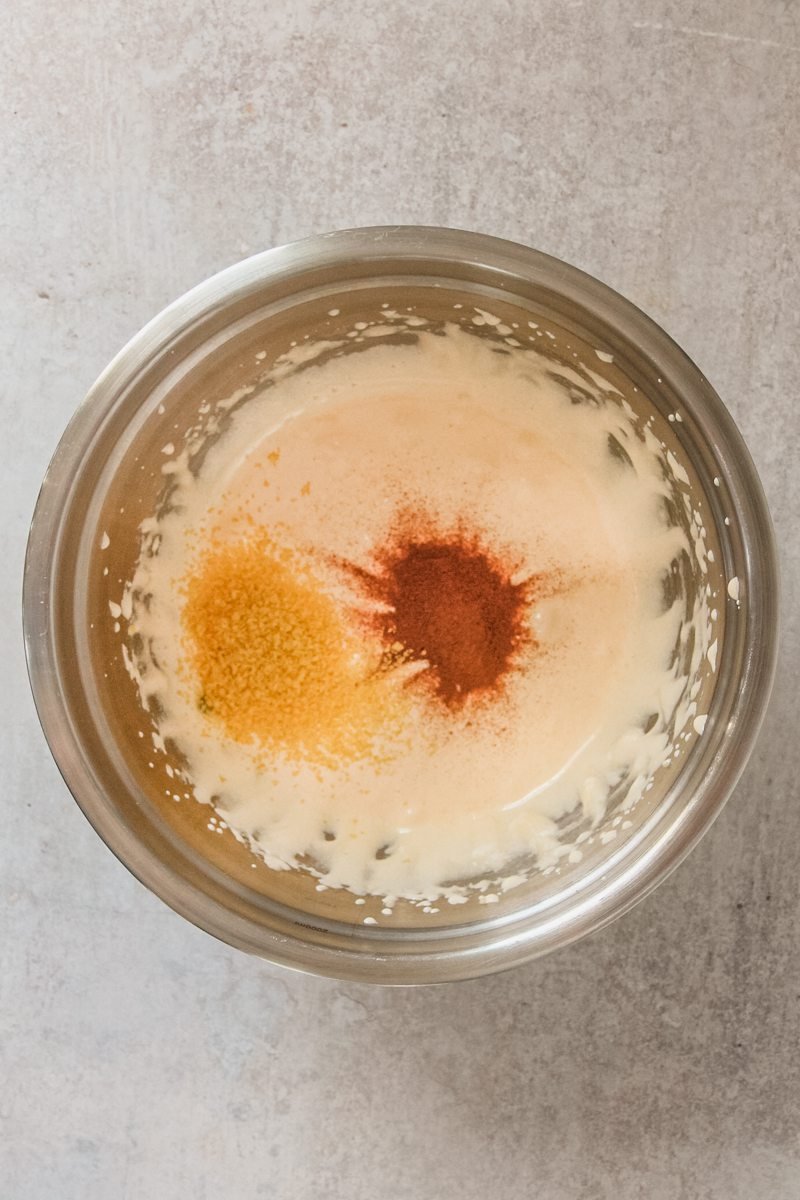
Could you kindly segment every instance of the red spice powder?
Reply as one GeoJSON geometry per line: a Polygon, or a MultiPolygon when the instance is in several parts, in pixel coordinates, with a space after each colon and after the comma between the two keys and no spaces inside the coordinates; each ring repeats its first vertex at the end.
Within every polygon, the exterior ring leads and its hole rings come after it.
{"type": "Polygon", "coordinates": [[[383,610],[375,619],[387,650],[387,661],[425,661],[429,667],[419,677],[450,710],[459,710],[470,697],[499,696],[521,648],[534,642],[525,620],[535,581],[511,582],[515,571],[482,546],[476,537],[461,532],[440,536],[402,532],[377,553],[378,573],[353,571],[367,597],[380,603],[383,610]]]}

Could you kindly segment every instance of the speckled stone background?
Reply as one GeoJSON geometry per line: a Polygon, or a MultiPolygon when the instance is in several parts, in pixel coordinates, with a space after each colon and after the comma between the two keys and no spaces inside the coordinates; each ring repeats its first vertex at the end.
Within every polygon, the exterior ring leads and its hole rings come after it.
{"type": "Polygon", "coordinates": [[[800,665],[800,450],[798,234],[800,230],[800,6],[790,0],[462,0],[322,3],[309,0],[104,0],[15,0],[3,9],[0,224],[3,445],[2,487],[2,788],[0,992],[0,1197],[4,1200],[165,1200],[276,1197],[298,1200],[476,1200],[491,1195],[566,1200],[795,1200],[800,1194],[799,996],[800,734],[795,696],[800,665]],[[724,815],[680,872],[630,915],[581,945],[507,975],[430,991],[382,991],[293,976],[229,950],[183,922],[135,882],[100,843],[67,794],[40,735],[25,679],[19,624],[20,575],[27,524],[46,463],[74,406],[115,350],[163,304],[219,268],[268,245],[332,227],[385,222],[447,223],[519,239],[574,262],[626,294],[666,327],[717,385],[749,441],[771,502],[784,562],[784,633],[776,690],[754,758],[724,815]]]}

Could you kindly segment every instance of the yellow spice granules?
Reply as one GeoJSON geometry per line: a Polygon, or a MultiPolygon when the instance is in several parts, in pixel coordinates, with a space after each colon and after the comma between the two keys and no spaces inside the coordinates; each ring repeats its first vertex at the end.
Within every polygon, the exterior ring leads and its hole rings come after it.
{"type": "Polygon", "coordinates": [[[213,544],[200,559],[196,570],[185,581],[184,628],[187,634],[185,649],[196,679],[199,706],[237,742],[257,742],[292,759],[331,764],[377,754],[378,739],[397,723],[399,697],[383,675],[375,676],[365,658],[362,643],[346,625],[334,603],[296,555],[263,536],[231,545],[213,544]]]}

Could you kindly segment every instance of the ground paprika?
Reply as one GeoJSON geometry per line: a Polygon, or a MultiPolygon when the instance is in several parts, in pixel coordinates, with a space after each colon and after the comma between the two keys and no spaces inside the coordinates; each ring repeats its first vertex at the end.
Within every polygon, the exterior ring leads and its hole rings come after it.
{"type": "Polygon", "coordinates": [[[526,618],[534,580],[515,581],[516,572],[483,546],[476,536],[459,531],[443,535],[405,530],[391,538],[376,554],[378,571],[355,573],[362,591],[379,609],[373,619],[387,649],[387,661],[417,661],[426,663],[428,669],[417,676],[450,711],[460,709],[470,697],[499,695],[521,649],[534,641],[526,618]]]}

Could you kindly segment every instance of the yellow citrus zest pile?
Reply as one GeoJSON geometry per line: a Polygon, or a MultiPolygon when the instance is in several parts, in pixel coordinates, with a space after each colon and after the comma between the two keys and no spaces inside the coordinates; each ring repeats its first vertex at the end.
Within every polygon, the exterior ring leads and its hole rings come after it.
{"type": "Polygon", "coordinates": [[[362,642],[346,625],[334,603],[296,555],[262,535],[234,544],[212,543],[184,583],[183,621],[187,656],[198,692],[198,706],[236,742],[257,742],[292,759],[333,764],[377,754],[377,740],[397,722],[399,695],[366,659],[362,642]]]}

